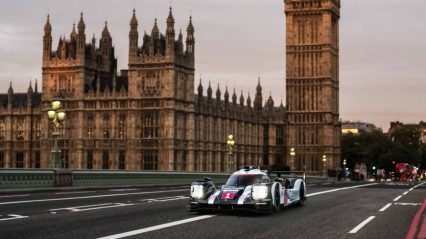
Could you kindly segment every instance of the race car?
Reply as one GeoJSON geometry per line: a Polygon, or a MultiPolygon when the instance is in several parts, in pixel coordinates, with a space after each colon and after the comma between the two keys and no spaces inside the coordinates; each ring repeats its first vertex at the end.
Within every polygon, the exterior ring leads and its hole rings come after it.
{"type": "Polygon", "coordinates": [[[210,178],[204,178],[204,180],[192,182],[190,192],[190,211],[217,210],[230,210],[247,209],[262,212],[268,212],[279,211],[284,207],[290,205],[297,204],[301,206],[306,199],[306,185],[302,179],[294,178],[288,178],[286,179],[278,178],[272,181],[266,173],[258,169],[251,167],[245,167],[245,168],[235,172],[229,178],[225,184],[221,188],[217,188],[210,178]]]}

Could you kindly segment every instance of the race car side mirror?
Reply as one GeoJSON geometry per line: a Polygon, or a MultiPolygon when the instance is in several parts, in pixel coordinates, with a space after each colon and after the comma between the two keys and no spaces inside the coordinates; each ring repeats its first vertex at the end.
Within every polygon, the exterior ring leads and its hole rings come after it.
{"type": "Polygon", "coordinates": [[[275,182],[282,182],[280,183],[284,182],[283,178],[277,178],[276,177],[275,182]]]}

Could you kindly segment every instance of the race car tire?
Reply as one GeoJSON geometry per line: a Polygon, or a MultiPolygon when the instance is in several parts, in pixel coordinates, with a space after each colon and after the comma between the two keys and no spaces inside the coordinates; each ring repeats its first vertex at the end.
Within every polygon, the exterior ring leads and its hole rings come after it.
{"type": "Polygon", "coordinates": [[[273,198],[274,196],[274,200],[273,209],[276,213],[277,212],[281,210],[280,199],[280,193],[278,184],[275,188],[273,198]]]}
{"type": "Polygon", "coordinates": [[[305,194],[304,191],[304,187],[303,182],[300,186],[299,193],[299,200],[298,204],[299,206],[303,206],[305,195],[303,194],[305,194]]]}

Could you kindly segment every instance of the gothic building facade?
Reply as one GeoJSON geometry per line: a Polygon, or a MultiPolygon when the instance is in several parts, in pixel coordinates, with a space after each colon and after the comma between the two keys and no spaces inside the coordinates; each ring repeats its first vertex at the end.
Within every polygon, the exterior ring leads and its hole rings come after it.
{"type": "Polygon", "coordinates": [[[285,0],[286,28],[286,93],[288,128],[288,140],[287,145],[296,150],[295,168],[299,169],[304,168],[308,171],[321,171],[327,169],[335,169],[340,167],[340,139],[341,129],[339,117],[339,34],[340,0],[285,0]]]}
{"type": "Polygon", "coordinates": [[[294,147],[297,153],[294,168],[299,170],[305,167],[309,171],[321,171],[317,161],[326,153],[330,169],[339,165],[338,82],[338,0],[286,0],[287,28],[287,107],[275,105],[271,96],[264,100],[260,79],[256,88],[253,103],[250,96],[237,95],[234,88],[231,94],[226,86],[224,92],[217,86],[214,97],[211,83],[203,86],[201,78],[195,93],[195,31],[191,17],[187,26],[185,41],[181,31],[176,37],[174,16],[170,7],[165,33],[160,32],[156,20],[151,32],[139,35],[138,22],[135,10],[130,20],[128,69],[118,72],[112,39],[106,21],[99,41],[94,36],[87,42],[83,14],[68,38],[60,37],[57,48],[52,50],[52,27],[48,16],[44,29],[42,67],[42,92],[38,91],[37,81],[34,87],[30,84],[27,93],[14,93],[11,83],[8,94],[0,94],[0,168],[47,168],[50,163],[50,152],[53,146],[52,131],[47,115],[52,100],[60,99],[66,115],[59,142],[64,168],[79,169],[175,170],[180,171],[230,171],[244,165],[290,165],[288,154],[290,147],[294,147]],[[234,136],[235,144],[230,154],[225,141],[230,133],[234,136]]]}
{"type": "Polygon", "coordinates": [[[13,168],[31,168],[48,167],[50,162],[50,151],[53,146],[47,112],[53,99],[60,99],[66,115],[59,142],[64,168],[83,169],[175,170],[180,171],[227,171],[243,165],[258,165],[285,164],[285,107],[275,107],[271,96],[263,106],[262,89],[259,82],[253,104],[249,95],[246,100],[241,92],[238,103],[235,89],[231,97],[226,87],[223,96],[218,85],[214,98],[210,84],[204,93],[201,79],[197,89],[198,95],[194,93],[195,30],[190,17],[185,40],[181,31],[176,38],[174,17],[170,8],[165,34],[160,33],[156,20],[151,32],[140,37],[135,10],[130,21],[128,69],[118,73],[112,38],[106,22],[98,46],[95,36],[88,44],[85,33],[85,23],[82,14],[77,27],[73,26],[69,39],[61,37],[56,49],[52,51],[52,27],[48,16],[44,29],[42,69],[42,93],[30,85],[27,94],[14,94],[11,84],[8,94],[0,95],[2,104],[0,111],[0,167],[13,168]],[[229,134],[235,135],[235,145],[230,155],[225,142],[229,134]]]}

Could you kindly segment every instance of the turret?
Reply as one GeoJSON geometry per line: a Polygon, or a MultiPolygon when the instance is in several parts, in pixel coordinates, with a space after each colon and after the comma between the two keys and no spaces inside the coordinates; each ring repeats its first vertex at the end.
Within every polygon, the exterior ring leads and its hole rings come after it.
{"type": "Polygon", "coordinates": [[[202,98],[203,90],[201,79],[200,77],[200,80],[198,88],[197,87],[198,93],[198,98],[202,99],[200,98],[202,98]]]}
{"type": "Polygon", "coordinates": [[[248,93],[248,94],[247,103],[246,101],[248,108],[251,108],[251,102],[250,93],[248,93]]]}
{"type": "Polygon", "coordinates": [[[37,95],[38,91],[38,86],[37,79],[35,79],[35,84],[34,91],[37,95]]]}
{"type": "Polygon", "coordinates": [[[105,21],[105,26],[102,32],[102,36],[100,40],[100,46],[101,54],[105,56],[108,56],[112,47],[112,39],[110,34],[108,30],[107,21],[105,21]]]}
{"type": "Polygon", "coordinates": [[[183,54],[184,49],[183,48],[183,37],[181,29],[178,36],[177,48],[177,52],[180,54],[183,54]]]}
{"type": "Polygon", "coordinates": [[[129,63],[134,61],[137,56],[138,52],[138,33],[137,29],[138,25],[138,22],[135,15],[135,9],[133,9],[133,13],[132,17],[130,21],[129,43],[129,63]]]}
{"type": "Polygon", "coordinates": [[[81,13],[81,15],[80,20],[78,24],[77,43],[77,60],[84,64],[85,52],[85,24],[83,18],[83,13],[81,13]]]}
{"type": "Polygon", "coordinates": [[[14,92],[12,86],[12,82],[10,82],[10,86],[8,90],[8,108],[12,108],[13,100],[13,96],[14,92]]]}
{"type": "Polygon", "coordinates": [[[258,79],[258,84],[256,88],[256,94],[254,102],[254,108],[259,111],[262,109],[262,100],[263,102],[262,93],[262,88],[260,84],[260,76],[258,79]]]}
{"type": "Polygon", "coordinates": [[[174,57],[174,52],[175,46],[174,48],[175,40],[174,22],[175,23],[172,13],[172,9],[170,6],[170,10],[169,15],[167,19],[166,39],[166,55],[173,57],[174,57]]]}
{"type": "Polygon", "coordinates": [[[43,65],[45,65],[47,61],[51,60],[50,59],[51,52],[52,46],[52,35],[51,37],[52,28],[50,23],[50,19],[49,15],[47,15],[47,19],[44,27],[43,46],[43,65]]]}
{"type": "Polygon", "coordinates": [[[75,27],[75,23],[73,23],[72,33],[71,31],[70,35],[70,39],[72,40],[76,40],[77,35],[75,27]]]}
{"type": "Polygon", "coordinates": [[[209,85],[207,91],[207,97],[209,101],[212,99],[212,90],[210,82],[209,81],[209,85]]]}
{"type": "Polygon", "coordinates": [[[237,96],[235,90],[235,89],[234,87],[232,98],[232,102],[234,105],[237,104],[237,96]]]}
{"type": "Polygon", "coordinates": [[[33,92],[32,83],[30,80],[30,84],[27,91],[27,104],[28,108],[31,108],[32,104],[32,98],[33,92]]]}
{"type": "Polygon", "coordinates": [[[274,102],[272,98],[271,94],[270,94],[266,103],[266,107],[270,110],[274,107],[274,102]]]}
{"type": "Polygon", "coordinates": [[[241,107],[244,106],[244,98],[243,93],[241,90],[240,101],[240,105],[241,107]]]}
{"type": "Polygon", "coordinates": [[[194,56],[195,46],[194,31],[194,27],[192,23],[192,16],[190,16],[190,20],[187,29],[186,47],[186,52],[189,56],[190,55],[194,56]]]}
{"type": "Polygon", "coordinates": [[[226,85],[226,89],[224,95],[224,100],[227,105],[229,102],[229,95],[228,90],[226,85]]]}
{"type": "Polygon", "coordinates": [[[221,97],[221,93],[219,84],[218,84],[216,93],[216,97],[217,103],[220,103],[221,97]]]}

